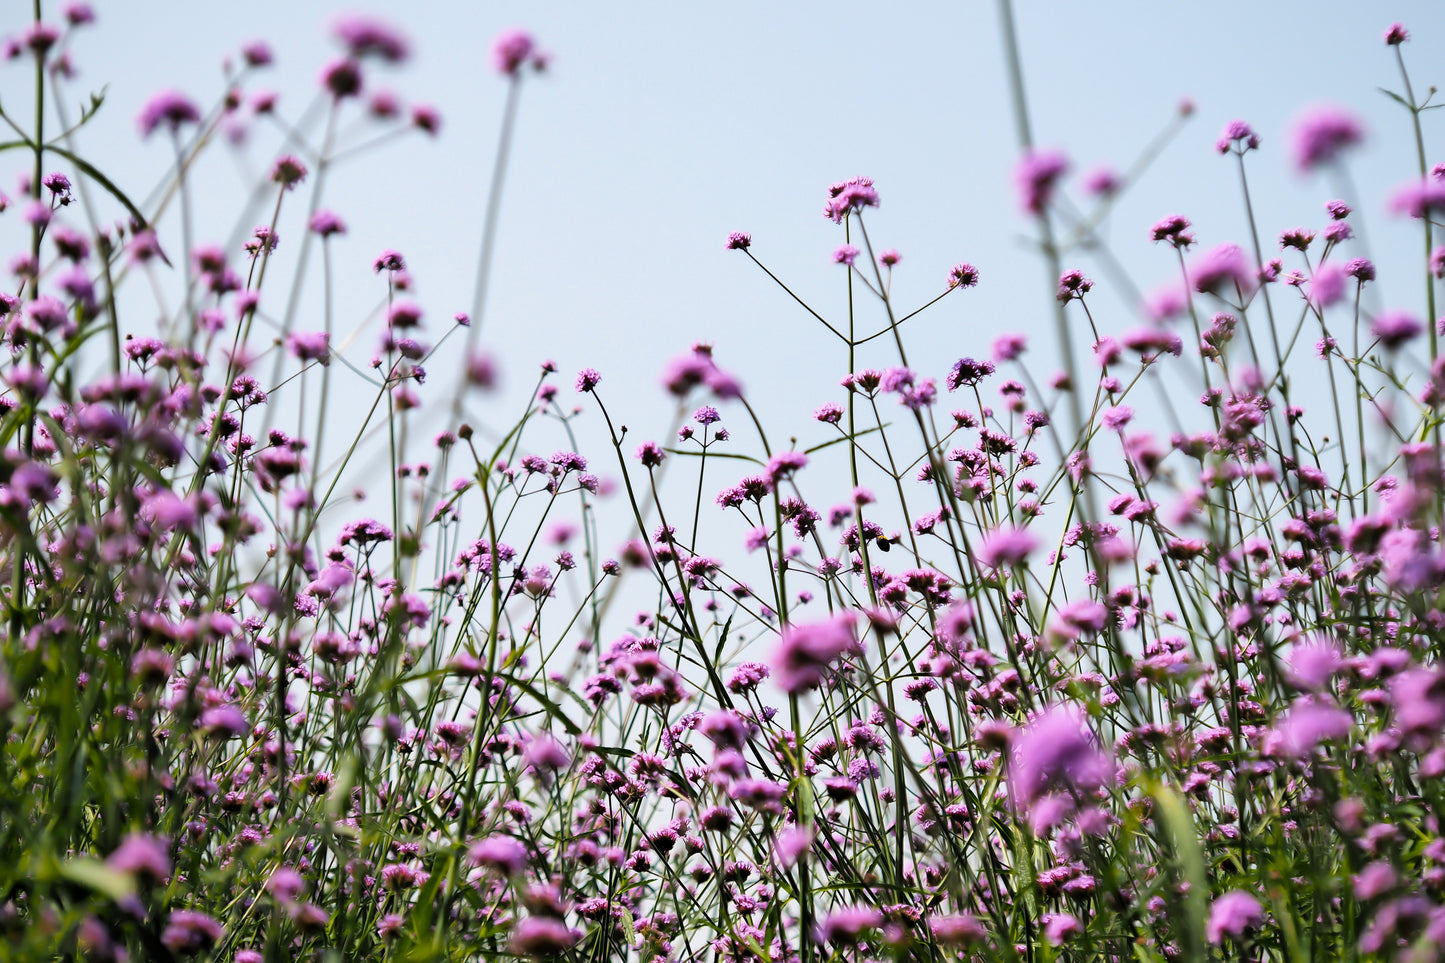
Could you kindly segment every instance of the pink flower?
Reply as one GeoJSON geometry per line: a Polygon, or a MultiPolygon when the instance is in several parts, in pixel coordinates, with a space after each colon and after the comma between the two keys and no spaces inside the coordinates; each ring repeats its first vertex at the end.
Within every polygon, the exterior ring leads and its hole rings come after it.
{"type": "Polygon", "coordinates": [[[1058,180],[1067,172],[1069,165],[1067,157],[1060,152],[1049,150],[1030,150],[1022,156],[1015,169],[1015,180],[1020,196],[1020,201],[1025,212],[1034,215],[1041,215],[1048,205],[1058,180]]]}
{"type": "Polygon", "coordinates": [[[1295,163],[1300,171],[1307,172],[1334,161],[1342,150],[1360,143],[1364,136],[1363,128],[1354,116],[1336,105],[1319,105],[1310,109],[1296,120],[1292,136],[1292,145],[1295,163]]]}
{"type": "Polygon", "coordinates": [[[844,613],[822,622],[790,625],[783,629],[774,657],[773,666],[778,683],[785,692],[792,694],[818,687],[822,682],[828,669],[843,655],[857,650],[858,644],[855,633],[855,614],[844,613]]]}
{"type": "Polygon", "coordinates": [[[108,867],[119,872],[127,873],[156,882],[163,880],[171,874],[172,865],[165,838],[136,833],[128,835],[106,861],[108,867]]]}
{"type": "Polygon", "coordinates": [[[976,552],[979,561],[986,567],[992,569],[1009,568],[1024,564],[1037,547],[1037,539],[1025,530],[1016,528],[1001,528],[987,534],[976,552]]]}
{"type": "Polygon", "coordinates": [[[1233,890],[1218,897],[1213,903],[1206,926],[1206,935],[1210,943],[1221,944],[1226,935],[1240,940],[1249,928],[1258,926],[1264,919],[1263,909],[1256,898],[1242,890],[1233,890]]]}
{"type": "Polygon", "coordinates": [[[184,124],[198,123],[200,119],[199,111],[193,102],[183,94],[173,89],[168,89],[155,94],[144,106],[137,120],[138,126],[142,137],[149,137],[159,126],[164,126],[174,133],[184,124]]]}
{"type": "Polygon", "coordinates": [[[535,41],[530,34],[520,29],[513,28],[504,31],[495,39],[492,50],[493,63],[496,70],[502,74],[515,77],[523,66],[533,54],[535,49],[535,41]]]}
{"type": "Polygon", "coordinates": [[[395,63],[403,62],[409,54],[409,46],[405,37],[397,28],[379,19],[364,15],[346,15],[337,20],[333,27],[334,34],[347,47],[350,56],[358,59],[374,54],[384,61],[395,63]]]}

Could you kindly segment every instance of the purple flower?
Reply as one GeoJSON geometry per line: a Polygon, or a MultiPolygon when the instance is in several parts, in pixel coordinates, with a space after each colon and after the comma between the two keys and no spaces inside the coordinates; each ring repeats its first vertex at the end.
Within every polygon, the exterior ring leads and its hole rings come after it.
{"type": "Polygon", "coordinates": [[[981,564],[990,569],[1012,568],[1024,564],[1037,547],[1037,539],[1024,529],[1004,527],[993,531],[987,534],[977,549],[976,554],[981,564]]]}
{"type": "Polygon", "coordinates": [[[585,368],[580,371],[577,377],[576,384],[576,391],[579,393],[588,393],[594,390],[596,386],[600,383],[601,377],[599,372],[592,368],[585,368]]]}
{"type": "Polygon", "coordinates": [[[1409,34],[1403,23],[1395,22],[1388,27],[1384,35],[1384,41],[1387,45],[1396,46],[1405,42],[1409,39],[1409,34]]]}
{"type": "Polygon", "coordinates": [[[1300,699],[1295,702],[1289,711],[1266,736],[1265,747],[1282,756],[1295,759],[1310,755],[1321,742],[1339,740],[1349,735],[1353,724],[1353,715],[1334,704],[1310,699],[1300,699]]]}
{"type": "Polygon", "coordinates": [[[1059,946],[1070,937],[1080,933],[1084,930],[1081,923],[1074,915],[1067,913],[1049,913],[1042,916],[1040,921],[1043,927],[1045,939],[1054,946],[1059,946]]]}
{"type": "Polygon", "coordinates": [[[1094,169],[1084,176],[1083,188],[1087,193],[1100,197],[1109,197],[1118,192],[1124,184],[1118,175],[1111,167],[1101,166],[1094,169]]]}
{"type": "Polygon", "coordinates": [[[726,249],[731,250],[747,250],[751,244],[751,234],[744,232],[731,232],[728,236],[726,244],[726,249]]]}
{"type": "Polygon", "coordinates": [[[201,715],[198,721],[199,728],[208,735],[222,740],[242,735],[250,731],[250,725],[242,711],[234,705],[226,704],[206,709],[201,715]]]}
{"type": "Polygon", "coordinates": [[[478,866],[495,870],[506,876],[515,876],[521,873],[526,867],[528,855],[525,845],[513,837],[502,835],[493,835],[477,842],[469,848],[468,855],[472,862],[478,866]]]}
{"type": "Polygon", "coordinates": [[[944,946],[966,946],[980,943],[987,939],[987,931],[977,917],[969,913],[964,913],[956,915],[931,918],[929,922],[929,930],[934,940],[944,946]]]}
{"type": "Polygon", "coordinates": [[[961,262],[950,269],[948,277],[948,289],[973,287],[979,281],[979,272],[972,264],[961,262]]]}
{"type": "Polygon", "coordinates": [[[1286,657],[1287,677],[1290,683],[1299,689],[1317,692],[1323,690],[1343,665],[1342,651],[1338,643],[1329,638],[1315,638],[1294,643],[1286,657]]]}
{"type": "Polygon", "coordinates": [[[1445,725],[1445,676],[1437,667],[1410,669],[1392,677],[1389,682],[1389,693],[1394,712],[1395,724],[1409,741],[1415,744],[1435,742],[1445,725]]]}
{"type": "Polygon", "coordinates": [[[363,79],[360,65],[355,59],[348,57],[341,57],[324,66],[320,76],[321,84],[337,100],[358,95],[362,91],[363,79]]]}
{"type": "Polygon", "coordinates": [[[1257,149],[1260,145],[1260,138],[1252,129],[1249,124],[1241,120],[1235,120],[1228,123],[1216,143],[1216,149],[1219,153],[1224,154],[1234,151],[1241,155],[1250,150],[1257,149]]]}
{"type": "Polygon", "coordinates": [[[1420,335],[1424,329],[1422,323],[1404,311],[1394,311],[1380,314],[1372,321],[1371,332],[1387,349],[1393,350],[1420,335]]]}
{"type": "Polygon", "coordinates": [[[1225,243],[1217,246],[1195,257],[1190,265],[1189,274],[1194,290],[1203,293],[1213,293],[1221,296],[1234,293],[1233,288],[1245,293],[1253,289],[1256,274],[1250,266],[1242,249],[1234,243],[1225,243]]]}
{"type": "Polygon", "coordinates": [[[1029,150],[1022,156],[1015,169],[1015,179],[1024,212],[1040,216],[1048,205],[1057,182],[1068,171],[1069,163],[1067,157],[1060,152],[1051,150],[1029,150]]]}
{"type": "Polygon", "coordinates": [[[879,196],[873,185],[872,179],[864,177],[855,177],[848,180],[835,183],[829,187],[829,199],[825,206],[824,215],[839,225],[851,211],[860,211],[865,207],[877,207],[879,203],[879,196]]]}
{"type": "Polygon", "coordinates": [[[206,950],[218,943],[224,935],[224,928],[215,920],[202,912],[182,909],[171,913],[166,927],[161,936],[161,942],[174,953],[196,953],[206,950]]]}
{"type": "Polygon", "coordinates": [[[136,833],[128,835],[106,861],[107,866],[114,870],[158,882],[168,877],[173,869],[165,838],[136,833]]]}
{"type": "Polygon", "coordinates": [[[293,155],[284,155],[275,162],[270,177],[272,181],[281,184],[283,189],[290,190],[306,178],[308,171],[304,163],[293,155]]]}
{"type": "Polygon", "coordinates": [[[1432,213],[1445,212],[1445,182],[1433,179],[1424,179],[1410,182],[1397,189],[1392,195],[1389,204],[1391,211],[1400,214],[1406,214],[1412,218],[1421,219],[1432,213]]]}
{"type": "Polygon", "coordinates": [[[330,359],[329,336],[326,332],[297,332],[288,336],[288,347],[292,354],[299,360],[304,362],[317,361],[327,365],[330,359]]]}
{"type": "Polygon", "coordinates": [[[867,930],[876,928],[883,923],[882,913],[876,908],[869,906],[847,906],[833,910],[819,925],[817,935],[819,942],[849,945],[856,943],[867,930]]]}
{"type": "Polygon", "coordinates": [[[1210,943],[1221,944],[1225,935],[1241,940],[1248,929],[1258,926],[1264,919],[1263,909],[1255,897],[1241,890],[1232,890],[1214,900],[1206,926],[1206,935],[1210,943]]]}
{"type": "Polygon", "coordinates": [[[405,36],[393,26],[381,20],[366,15],[348,15],[340,18],[333,24],[333,34],[348,48],[349,56],[359,59],[374,54],[384,61],[395,63],[403,62],[409,54],[409,46],[405,36]]]}
{"type": "Polygon", "coordinates": [[[520,29],[514,28],[502,31],[493,43],[492,54],[494,67],[500,74],[516,77],[521,68],[533,55],[535,48],[534,38],[528,33],[520,29]]]}
{"type": "Polygon", "coordinates": [[[850,266],[853,265],[859,253],[859,248],[850,244],[846,244],[837,248],[832,254],[833,262],[850,266]]]}
{"type": "Polygon", "coordinates": [[[1071,795],[1091,794],[1103,786],[1112,775],[1114,769],[1108,758],[1099,748],[1079,711],[1073,707],[1055,706],[1035,714],[1024,728],[1015,735],[1010,746],[1008,780],[1010,797],[1018,811],[1025,812],[1049,792],[1060,789],[1071,795]]]}
{"type": "Polygon", "coordinates": [[[855,631],[855,616],[850,611],[821,622],[789,625],[782,630],[773,661],[773,666],[779,686],[790,695],[818,687],[822,683],[827,669],[843,655],[857,650],[858,646],[855,631]]]}
{"type": "Polygon", "coordinates": [[[192,124],[200,122],[200,113],[194,103],[182,93],[172,89],[167,89],[157,93],[145,104],[137,120],[140,132],[143,137],[149,137],[157,127],[164,125],[173,133],[184,124],[192,124]]]}
{"type": "Polygon", "coordinates": [[[580,934],[568,927],[562,920],[545,916],[533,916],[522,920],[514,927],[509,948],[516,954],[533,957],[550,957],[560,955],[575,946],[581,938],[580,934]]]}
{"type": "Polygon", "coordinates": [[[1309,302],[1319,308],[1329,307],[1343,299],[1346,293],[1348,275],[1345,268],[1332,260],[1317,268],[1308,285],[1307,294],[1309,302]]]}
{"type": "Polygon", "coordinates": [[[1363,129],[1355,117],[1336,105],[1319,105],[1308,110],[1296,120],[1291,138],[1295,164],[1300,171],[1307,172],[1334,161],[1341,151],[1362,142],[1364,134],[1363,129]]]}
{"type": "Polygon", "coordinates": [[[795,864],[799,858],[808,852],[812,842],[812,835],[810,831],[796,825],[792,825],[778,833],[775,843],[774,852],[779,864],[785,869],[795,864]]]}

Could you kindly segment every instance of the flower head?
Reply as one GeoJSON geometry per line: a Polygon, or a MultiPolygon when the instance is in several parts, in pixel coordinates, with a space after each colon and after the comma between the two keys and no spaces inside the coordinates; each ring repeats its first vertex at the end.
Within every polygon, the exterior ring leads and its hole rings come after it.
{"type": "Polygon", "coordinates": [[[505,30],[493,42],[492,55],[494,68],[503,75],[515,77],[535,52],[535,42],[531,34],[516,28],[505,30]]]}
{"type": "Polygon", "coordinates": [[[773,661],[773,667],[778,683],[789,695],[817,687],[822,683],[826,671],[842,656],[857,649],[858,645],[855,633],[855,616],[851,613],[845,613],[821,622],[789,625],[783,628],[773,661]]]}
{"type": "Polygon", "coordinates": [[[159,127],[165,126],[174,134],[182,125],[198,123],[200,119],[199,110],[191,100],[179,91],[168,89],[159,92],[151,97],[144,106],[138,117],[137,122],[142,137],[148,137],[159,127]]]}
{"type": "Polygon", "coordinates": [[[1050,150],[1028,150],[1015,167],[1015,180],[1020,196],[1020,203],[1027,214],[1041,215],[1051,199],[1055,186],[1069,168],[1069,161],[1063,153],[1050,150]]]}
{"type": "Polygon", "coordinates": [[[1232,890],[1214,900],[1206,926],[1206,934],[1210,943],[1221,944],[1225,936],[1241,940],[1248,930],[1259,925],[1264,919],[1263,909],[1255,897],[1241,890],[1232,890]]]}
{"type": "Polygon", "coordinates": [[[405,37],[396,27],[379,19],[363,15],[349,15],[339,18],[333,25],[333,33],[347,48],[350,56],[358,59],[373,55],[387,62],[396,63],[404,61],[409,56],[409,45],[405,37]]]}
{"type": "Polygon", "coordinates": [[[1363,140],[1364,132],[1358,119],[1340,107],[1332,105],[1320,105],[1310,109],[1296,120],[1291,138],[1295,164],[1300,171],[1307,172],[1334,161],[1343,149],[1359,144],[1363,140]]]}

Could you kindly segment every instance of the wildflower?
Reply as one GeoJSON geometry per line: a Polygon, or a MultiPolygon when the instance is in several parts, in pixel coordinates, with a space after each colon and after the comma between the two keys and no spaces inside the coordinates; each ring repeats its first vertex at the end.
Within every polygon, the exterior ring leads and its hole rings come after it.
{"type": "Polygon", "coordinates": [[[1024,728],[1012,738],[1009,755],[1009,794],[1019,812],[1026,812],[1047,794],[1059,788],[1069,795],[1091,794],[1103,786],[1113,773],[1113,766],[1097,745],[1078,710],[1067,707],[1055,706],[1035,714],[1024,728]]]}
{"type": "Polygon", "coordinates": [[[1332,260],[1317,269],[1307,288],[1307,297],[1310,303],[1319,308],[1324,308],[1339,302],[1345,295],[1348,275],[1345,268],[1340,266],[1332,260]]]}
{"type": "Polygon", "coordinates": [[[181,909],[172,912],[161,936],[161,942],[171,951],[177,953],[198,953],[208,949],[220,942],[224,935],[225,929],[213,918],[198,911],[181,909]]]}
{"type": "Polygon", "coordinates": [[[1101,166],[1084,175],[1082,188],[1088,193],[1103,198],[1111,197],[1119,191],[1123,185],[1122,181],[1118,175],[1113,169],[1106,166],[1101,166]]]}
{"type": "Polygon", "coordinates": [[[1321,742],[1343,739],[1348,736],[1353,724],[1353,718],[1350,713],[1332,704],[1308,699],[1296,700],[1285,716],[1266,737],[1266,747],[1287,758],[1299,758],[1310,755],[1321,742]]]}
{"type": "Polygon", "coordinates": [[[513,28],[504,31],[498,35],[493,44],[492,51],[493,64],[498,73],[511,77],[518,76],[520,70],[535,53],[535,41],[530,34],[520,29],[513,28]]]}
{"type": "Polygon", "coordinates": [[[843,264],[849,266],[853,265],[859,253],[858,247],[849,244],[845,244],[836,249],[832,256],[835,263],[843,264]]]}
{"type": "Polygon", "coordinates": [[[579,393],[591,393],[600,382],[601,378],[600,374],[595,369],[589,368],[585,368],[580,371],[577,377],[576,384],[576,391],[579,393]]]}
{"type": "Polygon", "coordinates": [[[325,332],[297,332],[288,336],[287,342],[288,348],[295,357],[302,362],[319,361],[324,365],[330,362],[329,335],[325,332]]]}
{"type": "Polygon", "coordinates": [[[1048,205],[1057,181],[1068,171],[1069,163],[1067,157],[1060,152],[1048,150],[1028,150],[1015,167],[1015,179],[1020,195],[1021,204],[1026,213],[1040,216],[1048,205]]]}
{"type": "Polygon", "coordinates": [[[1191,263],[1189,273],[1194,289],[1199,292],[1221,295],[1221,289],[1230,294],[1230,284],[1239,292],[1246,293],[1252,289],[1256,278],[1253,270],[1249,266],[1242,249],[1236,244],[1226,243],[1217,246],[1195,258],[1191,263]]]}
{"type": "Polygon", "coordinates": [[[168,851],[168,843],[164,838],[138,833],[132,833],[125,837],[121,844],[106,860],[107,866],[113,870],[157,882],[164,880],[171,874],[172,864],[168,851]]]}
{"type": "Polygon", "coordinates": [[[1093,288],[1093,281],[1084,276],[1080,270],[1070,270],[1063,273],[1058,280],[1057,299],[1062,302],[1067,302],[1074,299],[1081,299],[1093,288]]]}
{"type": "Polygon", "coordinates": [[[562,920],[546,916],[532,916],[518,922],[513,930],[510,945],[511,951],[519,955],[533,957],[554,957],[566,952],[579,942],[581,935],[567,926],[562,920]]]}
{"type": "Polygon", "coordinates": [[[1364,136],[1362,127],[1354,116],[1334,105],[1321,105],[1310,109],[1296,120],[1292,136],[1295,165],[1303,173],[1333,162],[1343,150],[1361,142],[1364,136]]]}
{"type": "Polygon", "coordinates": [[[323,87],[338,101],[344,98],[358,95],[361,91],[363,82],[360,64],[350,57],[343,57],[329,63],[323,68],[320,78],[323,87]]]}
{"type": "Polygon", "coordinates": [[[855,177],[846,181],[838,182],[829,186],[829,199],[825,206],[824,215],[840,225],[848,214],[854,211],[860,211],[865,207],[878,207],[879,197],[871,179],[863,177],[855,177]]]}
{"type": "Polygon", "coordinates": [[[901,255],[896,249],[886,249],[879,254],[879,260],[881,265],[890,269],[901,261],[901,255]]]}
{"type": "Polygon", "coordinates": [[[1260,139],[1248,124],[1241,120],[1234,120],[1227,124],[1216,144],[1216,150],[1222,154],[1235,152],[1242,156],[1247,151],[1257,149],[1260,145],[1260,139]]]}
{"type": "Polygon", "coordinates": [[[333,33],[346,46],[351,57],[360,59],[373,54],[385,61],[395,63],[403,62],[409,54],[409,46],[405,37],[393,26],[378,19],[362,15],[348,15],[340,18],[333,24],[333,33]]]}
{"type": "Polygon", "coordinates": [[[1190,221],[1182,215],[1175,214],[1158,221],[1151,229],[1151,239],[1156,242],[1167,242],[1176,248],[1186,248],[1194,243],[1194,236],[1188,232],[1190,221]]]}
{"type": "Polygon", "coordinates": [[[976,554],[981,564],[990,569],[1010,569],[1024,564],[1037,547],[1037,538],[1023,529],[1006,527],[997,529],[987,534],[978,548],[976,554]]]}
{"type": "Polygon", "coordinates": [[[1416,219],[1422,219],[1433,213],[1438,214],[1445,211],[1445,182],[1433,179],[1425,179],[1406,183],[1392,194],[1389,204],[1391,210],[1398,214],[1405,214],[1416,219]]]}
{"type": "Polygon", "coordinates": [[[962,288],[970,288],[977,284],[979,277],[978,271],[971,263],[961,262],[949,270],[947,289],[962,288]]]}
{"type": "Polygon", "coordinates": [[[1045,939],[1054,946],[1059,946],[1070,937],[1083,932],[1083,925],[1076,917],[1068,913],[1046,913],[1039,919],[1043,927],[1045,939]]]}
{"type": "Polygon", "coordinates": [[[468,851],[469,859],[477,866],[494,870],[506,876],[516,876],[526,868],[528,854],[525,845],[512,837],[503,835],[492,835],[472,845],[468,851]]]}
{"type": "Polygon", "coordinates": [[[752,240],[750,234],[745,232],[732,232],[728,235],[725,247],[728,250],[745,250],[749,249],[752,240]]]}
{"type": "Polygon", "coordinates": [[[857,942],[867,930],[878,928],[883,922],[882,914],[877,908],[869,906],[848,906],[833,910],[818,927],[817,937],[819,942],[851,945],[857,942]]]}
{"type": "Polygon", "coordinates": [[[1375,318],[1371,326],[1371,334],[1381,342],[1387,349],[1392,350],[1420,335],[1424,329],[1422,323],[1404,311],[1384,312],[1375,318]]]}
{"type": "Polygon", "coordinates": [[[852,613],[844,613],[825,621],[806,624],[790,624],[783,629],[773,660],[779,686],[787,693],[794,694],[818,687],[824,679],[826,671],[842,656],[859,648],[855,633],[856,620],[852,613]]]}
{"type": "Polygon", "coordinates": [[[284,155],[277,160],[273,166],[270,178],[273,182],[279,183],[284,190],[290,190],[305,179],[308,172],[303,162],[293,155],[284,155]]]}
{"type": "Polygon", "coordinates": [[[1291,684],[1300,689],[1310,691],[1322,691],[1332,678],[1343,666],[1342,652],[1338,643],[1329,638],[1315,638],[1294,643],[1286,655],[1287,677],[1291,684]]]}
{"type": "Polygon", "coordinates": [[[1232,890],[1214,899],[1206,926],[1206,935],[1210,943],[1221,944],[1226,935],[1240,941],[1248,930],[1262,924],[1265,912],[1255,897],[1241,890],[1232,890]]]}
{"type": "Polygon", "coordinates": [[[649,441],[644,443],[637,449],[636,456],[645,468],[654,468],[660,466],[666,458],[666,454],[663,449],[654,442],[649,441]]]}
{"type": "Polygon", "coordinates": [[[182,125],[200,123],[200,112],[193,102],[183,94],[174,90],[164,90],[152,96],[144,106],[137,120],[141,135],[147,138],[159,127],[165,126],[174,134],[182,125]]]}

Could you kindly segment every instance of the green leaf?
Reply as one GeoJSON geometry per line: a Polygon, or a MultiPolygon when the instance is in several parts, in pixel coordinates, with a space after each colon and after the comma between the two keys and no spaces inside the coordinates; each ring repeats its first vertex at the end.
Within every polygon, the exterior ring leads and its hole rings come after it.
{"type": "Polygon", "coordinates": [[[128,211],[143,227],[149,224],[148,220],[139,209],[114,183],[91,164],[68,150],[57,146],[49,145],[45,149],[66,158],[76,165],[79,169],[103,188],[125,207],[128,211]]]}
{"type": "Polygon", "coordinates": [[[1414,111],[1409,103],[1400,96],[1392,91],[1379,87],[1377,90],[1407,109],[1414,111]]]}
{"type": "Polygon", "coordinates": [[[65,879],[118,901],[135,893],[135,881],[131,875],[111,869],[99,860],[92,857],[77,857],[60,864],[59,875],[65,879]]]}
{"type": "Polygon", "coordinates": [[[512,676],[498,674],[498,678],[521,689],[544,706],[550,716],[560,721],[569,734],[574,736],[581,733],[581,728],[566,715],[558,704],[545,695],[534,686],[512,676]]]}
{"type": "Polygon", "coordinates": [[[1202,952],[1205,942],[1205,906],[1208,890],[1204,856],[1193,819],[1181,796],[1168,786],[1161,783],[1151,788],[1150,795],[1154,798],[1163,818],[1163,824],[1170,837],[1181,875],[1190,884],[1188,893],[1185,897],[1186,921],[1188,925],[1190,944],[1198,952],[1202,952]]]}
{"type": "Polygon", "coordinates": [[[629,947],[635,947],[637,940],[634,923],[631,912],[625,904],[618,904],[621,911],[621,922],[625,937],[629,947]]]}

